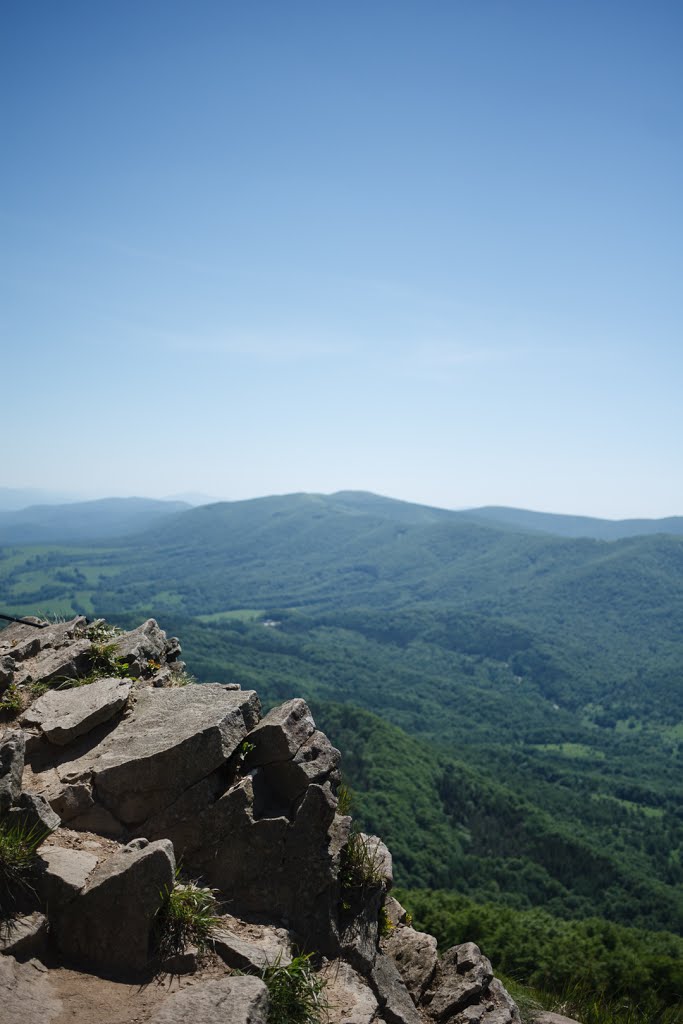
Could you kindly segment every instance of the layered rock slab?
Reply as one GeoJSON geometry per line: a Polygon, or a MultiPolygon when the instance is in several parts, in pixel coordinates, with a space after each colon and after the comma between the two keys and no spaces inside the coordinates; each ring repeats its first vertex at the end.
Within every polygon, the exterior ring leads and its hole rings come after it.
{"type": "Polygon", "coordinates": [[[38,728],[50,743],[63,746],[108,720],[124,708],[128,701],[132,685],[132,681],[118,678],[102,678],[86,685],[63,691],[53,689],[40,697],[22,717],[22,724],[38,728]]]}
{"type": "MultiPolygon", "coordinates": [[[[55,768],[62,793],[55,792],[54,779],[49,780],[48,800],[59,814],[66,794],[80,788],[91,789],[96,802],[102,805],[120,822],[128,826],[137,825],[170,805],[187,789],[215,771],[233,755],[258,718],[260,707],[257,695],[252,691],[229,691],[216,684],[180,688],[139,690],[134,709],[91,750],[71,761],[64,761],[55,768]]],[[[83,809],[87,809],[88,800],[86,793],[80,795],[83,809]]]]}
{"type": "Polygon", "coordinates": [[[0,956],[0,990],[2,994],[2,1004],[1,1017],[3,1024],[50,1024],[62,1014],[63,1006],[50,980],[47,970],[38,961],[32,960],[26,963],[19,963],[11,956],[0,956]]]}

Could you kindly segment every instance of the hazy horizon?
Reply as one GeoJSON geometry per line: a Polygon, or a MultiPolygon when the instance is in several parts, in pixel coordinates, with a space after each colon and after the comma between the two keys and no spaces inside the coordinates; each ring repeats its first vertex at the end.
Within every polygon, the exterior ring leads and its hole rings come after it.
{"type": "Polygon", "coordinates": [[[449,509],[494,505],[609,518],[658,518],[683,513],[681,382],[683,375],[682,209],[683,151],[683,6],[669,0],[644,5],[580,0],[573,4],[383,0],[334,7],[303,0],[245,5],[212,1],[58,5],[40,0],[6,7],[0,44],[5,160],[0,170],[0,285],[4,424],[2,483],[100,495],[200,492],[234,501],[272,493],[366,490],[449,509]]]}

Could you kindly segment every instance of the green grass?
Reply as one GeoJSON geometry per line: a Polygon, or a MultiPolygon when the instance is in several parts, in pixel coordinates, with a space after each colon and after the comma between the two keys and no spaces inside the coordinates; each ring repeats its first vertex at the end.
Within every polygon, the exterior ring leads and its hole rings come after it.
{"type": "Polygon", "coordinates": [[[7,922],[16,913],[22,898],[34,893],[33,884],[37,849],[46,836],[46,832],[35,827],[28,828],[21,823],[12,824],[5,821],[0,823],[0,921],[7,922]]]}
{"type": "Polygon", "coordinates": [[[268,989],[269,997],[268,1024],[320,1024],[326,1017],[326,1005],[323,994],[326,983],[313,969],[310,954],[299,954],[288,964],[283,964],[280,958],[263,969],[261,976],[268,989]]]}
{"type": "Polygon", "coordinates": [[[183,953],[189,945],[196,945],[200,951],[206,949],[209,944],[212,929],[218,925],[219,921],[215,915],[216,897],[213,890],[200,886],[194,881],[181,883],[177,872],[172,888],[161,893],[161,901],[155,917],[154,938],[157,959],[162,962],[169,957],[183,953]]]}
{"type": "Polygon", "coordinates": [[[536,749],[549,752],[557,753],[564,757],[574,759],[590,759],[605,760],[605,755],[604,751],[595,749],[587,745],[579,743],[563,742],[565,743],[550,743],[534,745],[536,749]]]}

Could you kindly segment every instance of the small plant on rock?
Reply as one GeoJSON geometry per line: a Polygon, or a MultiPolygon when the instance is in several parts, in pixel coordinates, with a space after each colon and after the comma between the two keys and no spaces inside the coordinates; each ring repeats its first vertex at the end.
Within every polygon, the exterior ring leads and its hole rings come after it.
{"type": "Polygon", "coordinates": [[[311,954],[300,954],[287,964],[283,964],[280,957],[272,964],[265,967],[260,974],[268,989],[269,995],[268,1024],[320,1024],[323,1014],[327,1007],[323,994],[326,983],[314,970],[311,961],[311,954]]]}
{"type": "Polygon", "coordinates": [[[220,922],[215,915],[216,899],[215,892],[210,888],[199,886],[196,881],[184,883],[179,880],[179,871],[176,876],[172,887],[161,893],[161,902],[156,914],[154,932],[154,940],[157,958],[161,961],[184,952],[189,945],[196,945],[200,951],[205,949],[209,942],[211,930],[220,922]]]}
{"type": "Polygon", "coordinates": [[[14,683],[10,683],[0,697],[0,713],[10,718],[14,717],[23,709],[24,705],[21,691],[14,683]]]}
{"type": "Polygon", "coordinates": [[[26,897],[34,894],[33,882],[36,868],[36,852],[47,833],[36,827],[28,827],[22,823],[11,823],[6,819],[0,823],[0,922],[7,922],[17,910],[22,897],[26,897]]]}

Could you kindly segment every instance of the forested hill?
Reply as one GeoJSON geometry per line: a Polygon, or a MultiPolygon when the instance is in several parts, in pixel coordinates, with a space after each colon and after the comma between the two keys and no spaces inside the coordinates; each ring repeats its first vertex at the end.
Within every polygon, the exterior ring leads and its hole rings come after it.
{"type": "Polygon", "coordinates": [[[11,613],[102,614],[126,626],[148,614],[182,637],[188,667],[201,681],[222,680],[255,687],[268,702],[304,695],[344,750],[367,824],[388,834],[397,853],[397,874],[402,884],[461,887],[464,879],[476,896],[526,907],[552,902],[555,913],[584,916],[590,906],[621,924],[635,919],[645,927],[677,929],[681,924],[683,817],[680,789],[683,731],[683,537],[659,534],[612,541],[562,537],[476,521],[467,515],[351,492],[328,496],[301,494],[205,506],[170,516],[143,533],[83,545],[0,547],[0,604],[11,613]],[[403,752],[401,763],[423,766],[412,771],[424,810],[411,819],[405,782],[385,753],[390,748],[403,752]],[[432,836],[442,835],[450,856],[438,857],[432,836]],[[395,823],[414,821],[409,836],[395,823]]]}

